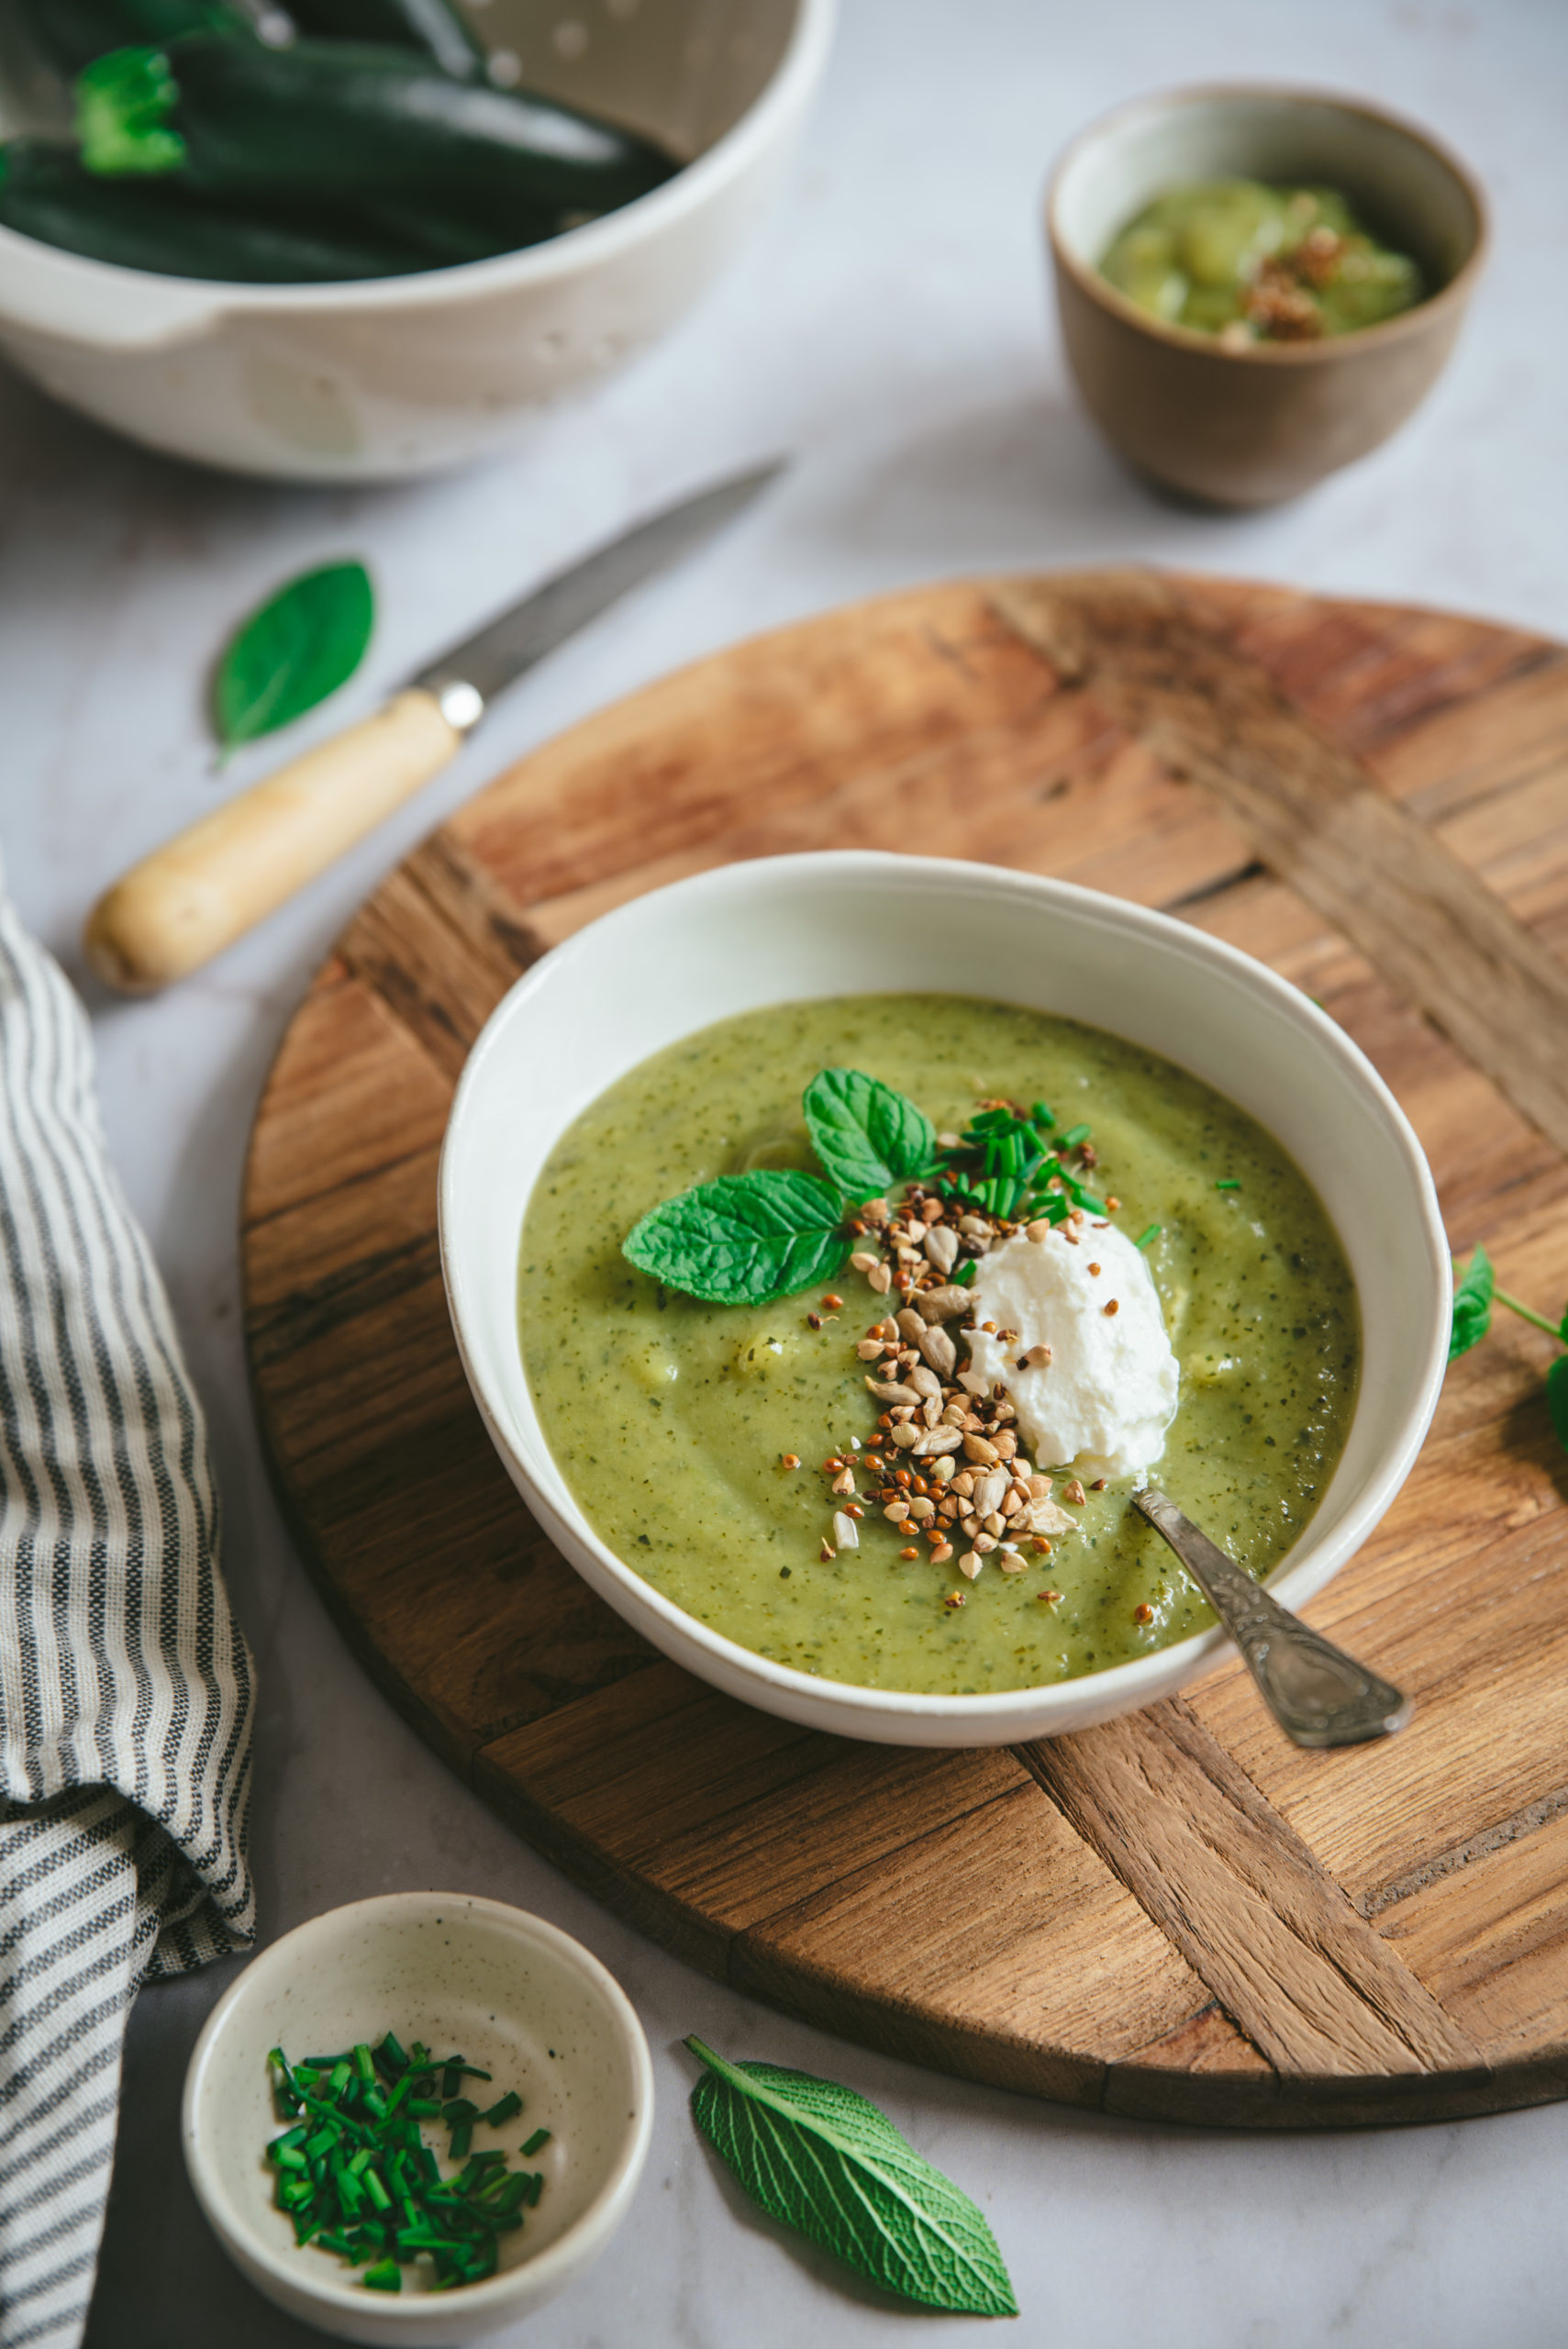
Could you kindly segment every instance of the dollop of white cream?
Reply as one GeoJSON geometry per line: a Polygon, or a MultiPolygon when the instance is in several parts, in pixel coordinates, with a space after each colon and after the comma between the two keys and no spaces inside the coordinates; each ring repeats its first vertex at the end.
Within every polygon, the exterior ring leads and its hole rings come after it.
{"type": "Polygon", "coordinates": [[[999,1243],[979,1261],[973,1290],[976,1320],[1013,1333],[1004,1341],[978,1328],[968,1335],[973,1370],[1006,1386],[1029,1452],[1040,1467],[1070,1466],[1085,1477],[1140,1475],[1160,1459],[1178,1400],[1179,1367],[1166,1333],[1157,1291],[1143,1256],[1125,1235],[1109,1223],[1101,1228],[1085,1218],[1082,1223],[1056,1228],[1038,1242],[1020,1234],[999,1243]],[[1020,1358],[1043,1345],[1051,1348],[1051,1361],[1019,1367],[1020,1358]]]}

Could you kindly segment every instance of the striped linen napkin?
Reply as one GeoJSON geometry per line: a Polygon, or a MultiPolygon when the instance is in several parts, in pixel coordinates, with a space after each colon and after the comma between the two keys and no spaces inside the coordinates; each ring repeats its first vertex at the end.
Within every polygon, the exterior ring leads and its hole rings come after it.
{"type": "Polygon", "coordinates": [[[79,2342],[90,2300],[112,2162],[126,2017],[141,1981],[188,1971],[252,1938],[253,1901],[243,1850],[252,1706],[250,1663],[218,1574],[217,1507],[204,1428],[154,1264],[104,1156],[85,1017],[58,968],[22,931],[0,885],[0,2349],[79,2342]]]}

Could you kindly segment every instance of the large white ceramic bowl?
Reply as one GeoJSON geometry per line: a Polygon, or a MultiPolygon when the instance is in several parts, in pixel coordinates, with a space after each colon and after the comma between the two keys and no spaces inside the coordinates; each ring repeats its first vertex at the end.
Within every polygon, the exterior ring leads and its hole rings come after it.
{"type": "Polygon", "coordinates": [[[974,1746],[1073,1731],[1169,1695],[1218,1660],[1225,1643],[1216,1630],[1129,1663],[1048,1687],[974,1696],[929,1696],[859,1687],[806,1675],[751,1653],[684,1613],[606,1547],[575,1501],[543,1438],[519,1353],[516,1278],[521,1222],[532,1185],[563,1129],[614,1080],[664,1046],[726,1016],[785,1001],[862,992],[923,990],[1010,1001],[1095,1024],[1177,1062],[1242,1106],[1284,1144],[1314,1184],[1346,1250],[1359,1289],[1364,1347],[1360,1396],[1343,1456],[1318,1512],[1270,1581],[1286,1605],[1308,1601],[1367,1539],[1410,1469],[1435,1406],[1446,1360],[1451,1264],[1430,1174],[1408,1122],[1366,1058],[1310,999],[1251,958],[1174,919],[1072,885],[960,863],[849,852],[783,857],[728,867],[654,893],[606,916],[548,955],[506,996],[473,1048],[454,1102],[439,1173],[440,1241],[448,1297],[467,1375],[494,1442],[535,1516],[591,1586],[666,1655],[739,1698],[823,1731],[895,1743],[974,1746]]]}
{"type": "Polygon", "coordinates": [[[294,2317],[341,2339],[403,2349],[450,2349],[510,2325],[562,2291],[601,2254],[629,2206],[646,2159],[652,2126],[652,2069],[641,2024],[617,1982],[587,1950],[547,1921],[501,1903],[463,1895],[416,1892],[361,1900],[317,1916],[267,1948],[235,1980],[208,2018],[188,2065],[182,2114],[184,2159],[198,2200],[230,2257],[258,2289],[294,2317]],[[416,2038],[491,2071],[497,2099],[510,2087],[524,2097],[524,2112],[506,2132],[482,2131],[480,2145],[503,2145],[516,2166],[517,2145],[540,2125],[551,2130],[550,2143],[526,2166],[544,2172],[545,2189],[519,2232],[504,2238],[498,2272],[485,2282],[442,2294],[410,2287],[395,2296],[371,2291],[334,2255],[295,2243],[291,2221],[274,2207],[265,2146],[286,2124],[273,2112],[267,2053],[277,2044],[293,2059],[378,2039],[390,2028],[406,2046],[416,2038]]]}
{"type": "Polygon", "coordinates": [[[664,186],[603,218],[518,253],[440,271],[346,285],[252,286],[161,276],[85,260],[0,228],[0,351],[50,393],[99,421],[163,451],[249,473],[318,483],[390,479],[444,468],[499,444],[558,395],[617,367],[658,339],[697,298],[745,234],[777,176],[828,57],[835,0],[491,0],[473,19],[491,49],[514,54],[529,86],[653,134],[691,162],[664,186]]]}

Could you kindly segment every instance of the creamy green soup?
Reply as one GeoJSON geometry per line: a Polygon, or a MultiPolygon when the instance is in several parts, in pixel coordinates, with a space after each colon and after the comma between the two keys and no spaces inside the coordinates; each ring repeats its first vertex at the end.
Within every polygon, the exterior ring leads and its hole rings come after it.
{"type": "Polygon", "coordinates": [[[927,1554],[904,1562],[905,1535],[868,1505],[857,1549],[821,1557],[834,1506],[819,1466],[875,1433],[877,1409],[853,1347],[885,1307],[854,1271],[837,1280],[842,1312],[823,1315],[820,1291],[760,1308],[706,1305],[662,1288],[620,1254],[630,1227],[659,1201],[721,1174],[813,1163],[799,1104],[804,1086],[825,1066],[862,1069],[915,1099],[941,1129],[959,1129],[983,1098],[1048,1099],[1064,1126],[1092,1125],[1099,1190],[1118,1199],[1113,1220],[1132,1238],[1161,1225],[1146,1252],[1181,1369],[1181,1405],[1151,1477],[1252,1573],[1264,1575],[1297,1537],[1327,1487],[1353,1410],[1360,1346],[1353,1278],[1315,1193],[1284,1150],[1234,1104],[1173,1064],[1098,1030],[1010,1006],[940,996],[884,995],[784,1005],[717,1023],[656,1055],[609,1088],[562,1137],[528,1200],[519,1255],[519,1320],[523,1358],[550,1449],[588,1518],[610,1549],[684,1610],[745,1647],[803,1671],[862,1686],[951,1695],[1018,1688],[1095,1671],[1167,1645],[1212,1620],[1172,1554],[1131,1507],[1132,1479],[1088,1495],[1072,1532],[1015,1576],[984,1570],[971,1588],[927,1554]]]}

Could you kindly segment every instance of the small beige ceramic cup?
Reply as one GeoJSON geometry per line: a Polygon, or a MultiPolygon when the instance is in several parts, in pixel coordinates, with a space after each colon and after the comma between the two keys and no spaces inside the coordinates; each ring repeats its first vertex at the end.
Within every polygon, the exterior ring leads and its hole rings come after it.
{"type": "Polygon", "coordinates": [[[1367,104],[1284,87],[1205,87],[1151,96],[1119,109],[1084,130],[1061,158],[1047,195],[1046,222],[1065,349],[1082,395],[1106,437],[1136,468],[1165,485],[1218,507],[1251,507],[1291,497],[1380,445],[1418,405],[1447,359],[1480,270],[1486,238],[1485,201],[1472,174],[1423,132],[1367,104]],[[1409,312],[1341,338],[1226,350],[1213,337],[1155,319],[1111,286],[1096,266],[1116,233],[1161,193],[1186,182],[1234,177],[1329,185],[1343,193],[1386,241],[1418,261],[1434,293],[1409,312]]]}
{"type": "Polygon", "coordinates": [[[611,1976],[588,1951],[548,1922],[500,1903],[460,1895],[410,1893],[356,1902],[312,1920],[261,1952],[220,1999],[196,2043],[185,2082],[183,2125],[186,2165],[200,2205],[230,2257],[260,2292],[292,2315],[343,2340],[409,2349],[451,2349],[510,2325],[560,2292],[601,2254],[631,2202],[646,2157],[652,2123],[652,2066],[635,2011],[611,1976]],[[510,2087],[524,2098],[524,2110],[506,2135],[484,2132],[483,2143],[517,2150],[537,2127],[549,2128],[551,2141],[526,2165],[544,2172],[545,2189],[520,2232],[503,2239],[500,2271],[485,2282],[439,2294],[418,2288],[413,2269],[396,2297],[368,2290],[340,2260],[315,2247],[297,2247],[289,2220],[274,2208],[265,2145],[284,2127],[273,2110],[266,2055],[279,2043],[293,2059],[338,2050],[392,2030],[406,2046],[419,2037],[439,2054],[457,2053],[492,2073],[497,2099],[510,2087]]]}

